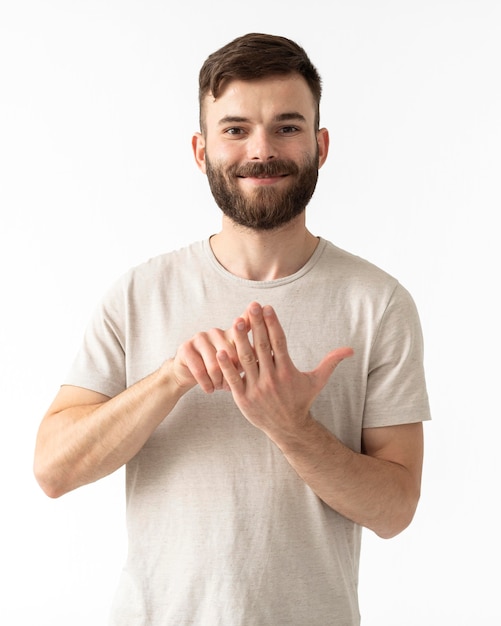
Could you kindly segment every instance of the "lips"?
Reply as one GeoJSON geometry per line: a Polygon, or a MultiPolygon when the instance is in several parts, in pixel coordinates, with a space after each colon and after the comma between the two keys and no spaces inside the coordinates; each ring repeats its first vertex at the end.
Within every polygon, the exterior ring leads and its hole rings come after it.
{"type": "Polygon", "coordinates": [[[263,179],[261,180],[268,179],[281,177],[285,177],[289,175],[288,173],[279,173],[281,174],[269,175],[245,175],[237,174],[238,179],[239,178],[248,178],[263,179]]]}

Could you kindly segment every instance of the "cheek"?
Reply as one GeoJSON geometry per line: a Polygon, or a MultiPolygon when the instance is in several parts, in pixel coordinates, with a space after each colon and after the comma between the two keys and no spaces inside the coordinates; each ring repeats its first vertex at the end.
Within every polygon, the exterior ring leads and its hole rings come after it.
{"type": "Polygon", "coordinates": [[[208,156],[211,161],[223,166],[226,167],[235,163],[241,161],[242,156],[240,151],[230,145],[222,143],[217,145],[212,148],[208,154],[208,156]]]}
{"type": "Polygon", "coordinates": [[[243,141],[224,139],[211,135],[206,138],[206,152],[208,159],[213,162],[230,164],[236,162],[240,162],[245,159],[245,146],[243,141]]]}

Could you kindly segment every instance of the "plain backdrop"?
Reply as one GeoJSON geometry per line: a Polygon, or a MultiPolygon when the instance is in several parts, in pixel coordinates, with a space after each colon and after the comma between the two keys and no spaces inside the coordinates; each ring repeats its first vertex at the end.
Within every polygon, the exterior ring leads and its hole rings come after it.
{"type": "Polygon", "coordinates": [[[426,345],[426,369],[433,420],[425,425],[426,449],[421,504],[410,528],[387,542],[365,530],[360,575],[360,601],[364,626],[490,626],[501,623],[499,501],[500,271],[499,234],[501,150],[501,2],[484,0],[350,0],[171,2],[167,0],[0,0],[0,375],[2,418],[0,422],[0,623],[10,626],[104,626],[126,550],[123,472],[52,501],[38,488],[31,469],[37,427],[78,347],[89,316],[108,287],[130,266],[218,231],[221,215],[191,154],[191,136],[198,128],[197,83],[199,67],[210,52],[250,30],[285,35],[304,45],[324,79],[321,123],[331,131],[331,151],[308,211],[308,229],[388,270],[412,292],[420,313],[426,345]]]}

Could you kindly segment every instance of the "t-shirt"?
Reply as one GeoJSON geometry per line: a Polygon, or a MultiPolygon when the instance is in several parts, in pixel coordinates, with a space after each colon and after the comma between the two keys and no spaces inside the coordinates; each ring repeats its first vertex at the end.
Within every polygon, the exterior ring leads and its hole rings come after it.
{"type": "MultiPolygon", "coordinates": [[[[354,626],[360,623],[357,592],[361,528],[330,508],[301,480],[272,441],[243,417],[227,390],[205,395],[197,386],[185,394],[126,468],[127,519],[129,548],[112,611],[111,624],[118,626],[354,626]]],[[[422,421],[430,418],[423,366],[423,345],[419,319],[412,297],[397,280],[375,266],[321,238],[311,259],[295,274],[275,280],[253,281],[234,276],[218,263],[207,239],[156,257],[128,271],[106,295],[89,326],[84,341],[65,383],[114,396],[154,371],[196,332],[216,327],[227,329],[252,301],[273,305],[286,334],[290,356],[300,371],[313,370],[326,353],[339,346],[352,346],[355,355],[341,363],[313,404],[311,414],[352,450],[360,452],[362,429],[422,421]]]]}

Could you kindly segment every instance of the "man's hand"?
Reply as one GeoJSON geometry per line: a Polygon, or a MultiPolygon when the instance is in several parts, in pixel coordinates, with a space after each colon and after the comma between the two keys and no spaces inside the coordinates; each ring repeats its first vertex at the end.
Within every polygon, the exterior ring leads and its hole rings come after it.
{"type": "MultiPolygon", "coordinates": [[[[262,307],[254,301],[248,307],[243,317],[237,318],[233,324],[231,336],[234,342],[234,348],[230,350],[220,342],[215,354],[215,359],[239,409],[248,420],[273,438],[273,433],[294,434],[310,420],[309,410],[314,400],[340,362],[354,353],[350,347],[338,348],[325,355],[316,368],[308,372],[302,372],[297,369],[289,356],[285,334],[271,305],[262,307]],[[252,345],[249,338],[249,329],[252,334],[252,345]]],[[[216,378],[221,388],[222,380],[216,378]]]]}
{"type": "Polygon", "coordinates": [[[233,338],[233,329],[225,330],[214,328],[205,332],[199,332],[179,347],[175,356],[170,362],[171,373],[181,390],[186,391],[198,384],[205,393],[211,393],[217,390],[228,388],[226,384],[216,355],[218,351],[223,351],[237,373],[241,370],[233,338]]]}
{"type": "Polygon", "coordinates": [[[217,351],[216,358],[236,404],[248,421],[263,431],[277,446],[295,471],[314,492],[331,508],[356,523],[374,530],[379,536],[389,538],[401,531],[410,523],[418,502],[422,459],[422,424],[414,424],[362,430],[362,438],[365,454],[358,453],[345,446],[334,434],[312,417],[309,411],[314,400],[340,362],[354,353],[349,347],[338,348],[326,354],[314,370],[302,373],[295,367],[288,352],[285,334],[272,307],[252,303],[243,315],[234,322],[232,335],[241,371],[234,365],[234,358],[224,347],[217,351]]]}

